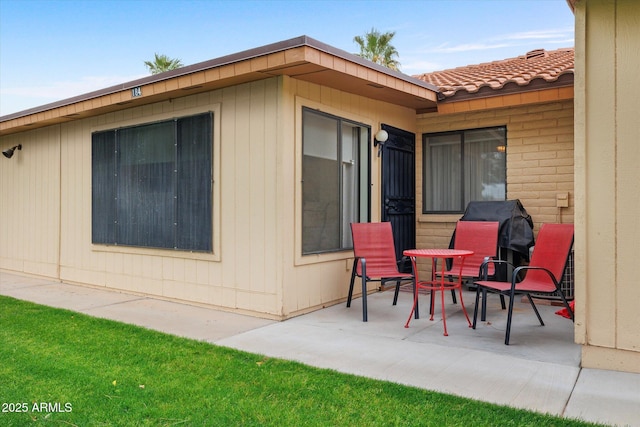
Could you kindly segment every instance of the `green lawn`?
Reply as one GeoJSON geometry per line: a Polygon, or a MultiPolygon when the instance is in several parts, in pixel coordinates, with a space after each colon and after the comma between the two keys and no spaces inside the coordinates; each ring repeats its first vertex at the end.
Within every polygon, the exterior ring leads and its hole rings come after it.
{"type": "Polygon", "coordinates": [[[177,337],[133,326],[0,296],[0,426],[19,426],[42,424],[61,426],[310,426],[326,425],[333,426],[441,426],[448,425],[481,426],[583,426],[587,424],[479,402],[386,382],[353,376],[219,347],[206,343],[177,337]]]}

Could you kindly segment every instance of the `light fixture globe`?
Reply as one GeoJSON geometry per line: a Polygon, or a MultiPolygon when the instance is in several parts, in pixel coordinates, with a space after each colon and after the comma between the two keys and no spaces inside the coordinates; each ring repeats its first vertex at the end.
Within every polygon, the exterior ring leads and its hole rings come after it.
{"type": "Polygon", "coordinates": [[[375,134],[375,140],[379,143],[385,143],[388,139],[388,132],[382,129],[375,134]]]}

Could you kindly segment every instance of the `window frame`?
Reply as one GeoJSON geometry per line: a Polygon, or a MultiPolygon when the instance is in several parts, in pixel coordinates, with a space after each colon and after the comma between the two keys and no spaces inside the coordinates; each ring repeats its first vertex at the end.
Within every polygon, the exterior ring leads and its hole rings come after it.
{"type": "MultiPolygon", "coordinates": [[[[501,145],[504,146],[504,200],[507,200],[507,150],[508,138],[506,125],[499,125],[497,126],[492,126],[464,129],[450,131],[426,133],[422,134],[422,199],[422,214],[429,215],[440,215],[463,214],[466,208],[465,198],[466,200],[465,177],[466,173],[465,166],[465,135],[472,132],[481,131],[499,130],[503,132],[504,138],[501,145]],[[459,135],[460,167],[460,173],[459,177],[460,181],[460,209],[450,210],[427,209],[428,194],[431,190],[431,184],[428,183],[427,174],[429,171],[429,148],[428,139],[433,137],[446,136],[452,136],[459,135]]],[[[494,152],[501,152],[497,150],[494,152]]]]}
{"type": "MultiPolygon", "coordinates": [[[[151,246],[132,246],[116,243],[102,243],[94,242],[91,235],[92,251],[99,252],[125,253],[132,254],[169,256],[173,258],[184,258],[214,261],[221,261],[220,252],[221,239],[220,234],[220,138],[220,103],[216,103],[201,107],[190,107],[159,114],[142,114],[131,119],[135,115],[129,115],[129,119],[124,120],[116,115],[98,126],[91,126],[90,140],[96,132],[100,132],[146,125],[206,114],[211,116],[210,150],[211,154],[210,190],[211,216],[209,221],[211,230],[210,249],[205,251],[192,249],[180,249],[151,246]]],[[[93,205],[93,181],[91,185],[91,205],[93,205]]],[[[90,215],[91,226],[93,230],[93,211],[90,215]]],[[[93,180],[93,170],[91,170],[91,179],[93,180]]]]}
{"type": "Polygon", "coordinates": [[[305,113],[317,114],[321,117],[328,118],[336,121],[337,151],[336,163],[340,169],[337,188],[340,192],[340,207],[339,212],[340,218],[344,213],[344,188],[342,167],[343,161],[342,133],[343,123],[365,131],[366,135],[359,131],[358,144],[356,151],[358,157],[355,188],[360,189],[354,197],[356,214],[361,222],[370,221],[371,215],[371,151],[372,125],[353,118],[347,118],[339,112],[330,112],[302,104],[300,110],[299,130],[300,138],[299,170],[300,176],[300,202],[297,217],[300,225],[298,235],[299,253],[301,257],[318,256],[332,256],[353,250],[353,244],[344,245],[344,237],[347,232],[350,240],[350,227],[344,225],[343,220],[339,218],[339,244],[337,248],[305,251],[304,246],[305,233],[304,194],[304,175],[305,151],[304,134],[305,128],[304,119],[305,113]]]}

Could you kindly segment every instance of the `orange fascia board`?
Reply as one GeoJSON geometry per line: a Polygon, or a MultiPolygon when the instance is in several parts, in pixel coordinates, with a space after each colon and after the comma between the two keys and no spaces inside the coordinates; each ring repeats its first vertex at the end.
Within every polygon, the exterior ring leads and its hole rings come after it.
{"type": "Polygon", "coordinates": [[[438,114],[450,114],[500,108],[511,106],[516,106],[534,104],[544,102],[550,102],[573,99],[574,95],[574,87],[570,86],[571,87],[553,88],[536,91],[518,93],[474,99],[470,99],[453,102],[443,102],[438,104],[438,114]]]}

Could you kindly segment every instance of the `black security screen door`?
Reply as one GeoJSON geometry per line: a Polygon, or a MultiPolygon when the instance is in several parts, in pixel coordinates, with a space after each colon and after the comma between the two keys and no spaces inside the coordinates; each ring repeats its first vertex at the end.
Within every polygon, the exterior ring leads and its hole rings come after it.
{"type": "MultiPolygon", "coordinates": [[[[382,221],[388,221],[392,223],[396,253],[396,257],[399,261],[403,258],[402,253],[405,249],[415,249],[415,134],[383,124],[382,129],[388,132],[389,137],[382,150],[382,221]]],[[[404,271],[411,271],[410,263],[400,263],[399,267],[404,271]]]]}

